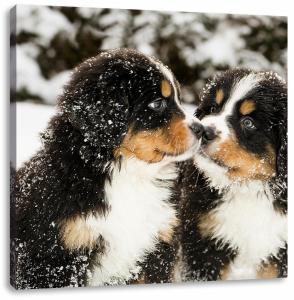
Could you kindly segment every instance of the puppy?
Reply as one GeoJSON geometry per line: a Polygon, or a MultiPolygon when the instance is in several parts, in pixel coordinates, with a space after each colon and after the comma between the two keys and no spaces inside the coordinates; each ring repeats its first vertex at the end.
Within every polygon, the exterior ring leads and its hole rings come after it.
{"type": "Polygon", "coordinates": [[[287,277],[287,90],[286,83],[276,74],[269,72],[255,72],[248,70],[238,69],[222,73],[205,87],[201,99],[201,103],[196,112],[196,116],[201,119],[202,125],[198,127],[198,137],[202,139],[200,149],[194,158],[194,165],[190,162],[183,167],[182,192],[182,220],[181,235],[184,279],[189,280],[248,279],[287,277]]]}
{"type": "Polygon", "coordinates": [[[130,49],[121,49],[104,52],[84,62],[76,68],[58,103],[58,112],[43,135],[43,148],[17,172],[16,210],[15,223],[17,227],[13,235],[16,254],[16,288],[34,288],[123,284],[133,282],[169,282],[172,276],[174,249],[173,235],[178,222],[176,207],[172,196],[175,181],[177,177],[176,162],[191,157],[198,142],[193,130],[193,120],[188,120],[180,104],[179,85],[170,70],[157,60],[130,49]]]}

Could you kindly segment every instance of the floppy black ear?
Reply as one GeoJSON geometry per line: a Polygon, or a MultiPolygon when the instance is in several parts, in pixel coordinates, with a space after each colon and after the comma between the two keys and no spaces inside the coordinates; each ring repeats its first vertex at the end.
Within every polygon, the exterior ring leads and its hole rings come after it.
{"type": "Polygon", "coordinates": [[[83,137],[84,141],[81,151],[85,153],[93,152],[100,157],[99,160],[107,160],[111,159],[113,151],[121,142],[127,130],[128,120],[129,96],[129,92],[127,88],[127,82],[128,74],[121,64],[106,61],[103,57],[99,56],[81,64],[75,71],[69,84],[65,87],[64,92],[59,101],[59,106],[63,114],[64,113],[75,129],[79,131],[83,137]]]}
{"type": "Polygon", "coordinates": [[[274,180],[270,184],[271,189],[275,198],[275,204],[280,211],[287,212],[287,208],[288,174],[288,149],[287,144],[288,146],[287,129],[287,91],[286,85],[281,93],[281,98],[277,101],[276,106],[276,116],[277,118],[276,129],[278,137],[277,139],[276,160],[276,176],[274,180]]]}

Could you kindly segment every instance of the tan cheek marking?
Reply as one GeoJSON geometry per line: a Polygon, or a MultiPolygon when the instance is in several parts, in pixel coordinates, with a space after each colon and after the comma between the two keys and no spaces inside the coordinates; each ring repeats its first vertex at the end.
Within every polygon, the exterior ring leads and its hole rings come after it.
{"type": "Polygon", "coordinates": [[[162,160],[165,155],[157,150],[156,149],[157,143],[161,138],[161,132],[159,131],[150,132],[146,131],[147,132],[140,132],[133,135],[131,129],[125,137],[120,147],[115,150],[115,157],[123,156],[128,158],[135,157],[139,159],[147,162],[154,163],[158,162],[162,160]]]}
{"type": "Polygon", "coordinates": [[[166,243],[170,244],[173,240],[174,235],[175,231],[175,230],[179,225],[179,221],[176,217],[175,219],[173,219],[171,223],[170,223],[168,228],[159,232],[159,240],[164,241],[166,243]]]}
{"type": "Polygon", "coordinates": [[[173,155],[178,155],[186,151],[189,146],[189,130],[186,124],[184,124],[183,119],[173,118],[168,126],[152,131],[143,131],[133,134],[131,128],[125,137],[120,147],[116,149],[114,153],[115,157],[118,157],[122,155],[126,157],[136,157],[141,160],[152,163],[161,161],[166,153],[173,155]]]}
{"type": "Polygon", "coordinates": [[[276,265],[272,264],[265,264],[267,265],[263,265],[258,271],[257,274],[257,278],[260,279],[270,279],[277,278],[279,273],[278,274],[278,269],[276,265]]]}
{"type": "Polygon", "coordinates": [[[161,94],[165,97],[167,98],[168,97],[171,95],[172,89],[170,83],[166,80],[162,80],[161,85],[161,94]]]}
{"type": "Polygon", "coordinates": [[[247,115],[251,113],[256,109],[256,105],[255,105],[254,101],[250,100],[245,100],[241,105],[239,110],[242,115],[247,115]]]}
{"type": "Polygon", "coordinates": [[[273,149],[269,146],[267,148],[267,153],[264,157],[260,157],[254,154],[248,152],[244,149],[236,142],[234,138],[231,138],[219,145],[218,150],[211,155],[212,158],[222,163],[229,168],[228,172],[228,176],[233,180],[245,180],[252,179],[263,180],[267,180],[275,175],[275,153],[273,149]]]}
{"type": "Polygon", "coordinates": [[[170,142],[169,147],[170,148],[165,151],[174,154],[180,154],[186,151],[189,147],[189,142],[190,130],[184,120],[180,118],[173,118],[170,124],[164,131],[165,138],[169,140],[170,142]]]}
{"type": "Polygon", "coordinates": [[[200,216],[198,222],[198,227],[199,231],[203,238],[204,237],[209,237],[213,236],[214,233],[219,225],[219,223],[213,211],[212,211],[208,213],[200,216]]]}
{"type": "Polygon", "coordinates": [[[224,98],[224,93],[222,89],[220,89],[216,91],[216,95],[215,100],[217,104],[221,104],[224,98]]]}
{"type": "Polygon", "coordinates": [[[89,226],[87,226],[85,218],[81,216],[77,216],[61,222],[60,227],[60,235],[65,247],[69,250],[86,249],[84,248],[91,249],[94,245],[98,238],[93,232],[89,226]]]}

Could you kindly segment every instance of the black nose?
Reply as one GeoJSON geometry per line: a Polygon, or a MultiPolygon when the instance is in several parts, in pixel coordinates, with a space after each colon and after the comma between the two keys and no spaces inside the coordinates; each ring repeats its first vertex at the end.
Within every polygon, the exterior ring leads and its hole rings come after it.
{"type": "Polygon", "coordinates": [[[204,127],[199,123],[198,122],[194,122],[194,123],[190,125],[190,128],[194,134],[195,134],[198,139],[200,139],[202,136],[204,131],[204,127]]]}
{"type": "Polygon", "coordinates": [[[204,143],[207,143],[213,140],[217,137],[216,130],[214,127],[206,126],[203,131],[202,138],[204,143]]]}

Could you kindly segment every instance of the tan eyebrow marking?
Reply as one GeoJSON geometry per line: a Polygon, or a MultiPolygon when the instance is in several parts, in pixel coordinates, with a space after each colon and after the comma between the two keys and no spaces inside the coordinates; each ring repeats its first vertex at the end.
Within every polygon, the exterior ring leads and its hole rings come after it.
{"type": "Polygon", "coordinates": [[[166,80],[162,80],[161,83],[161,93],[163,97],[169,97],[171,95],[172,89],[170,83],[166,80]]]}
{"type": "Polygon", "coordinates": [[[255,102],[252,100],[245,100],[241,105],[239,110],[242,115],[247,115],[253,112],[256,108],[255,102]]]}
{"type": "Polygon", "coordinates": [[[219,104],[223,101],[224,97],[224,93],[222,89],[220,89],[216,91],[216,95],[215,100],[217,104],[219,104]]]}

